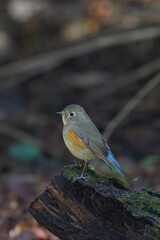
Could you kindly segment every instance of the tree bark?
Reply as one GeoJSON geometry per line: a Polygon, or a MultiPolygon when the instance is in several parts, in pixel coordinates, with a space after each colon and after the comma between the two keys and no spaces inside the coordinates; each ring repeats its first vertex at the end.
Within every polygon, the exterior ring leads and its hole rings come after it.
{"type": "Polygon", "coordinates": [[[152,189],[139,192],[132,191],[125,181],[112,177],[104,177],[97,173],[89,166],[86,174],[90,177],[73,182],[71,179],[79,175],[82,170],[80,166],[72,168],[68,167],[63,170],[60,176],[55,176],[51,183],[42,194],[35,199],[31,204],[29,211],[39,223],[57,236],[62,240],[122,240],[128,240],[132,239],[136,240],[151,239],[160,239],[160,193],[152,189]]]}

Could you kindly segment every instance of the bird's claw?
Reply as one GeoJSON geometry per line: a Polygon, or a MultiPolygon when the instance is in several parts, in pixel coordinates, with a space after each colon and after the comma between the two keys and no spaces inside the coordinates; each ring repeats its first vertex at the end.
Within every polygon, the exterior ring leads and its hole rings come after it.
{"type": "Polygon", "coordinates": [[[67,168],[74,168],[75,166],[75,164],[69,164],[71,165],[67,165],[63,167],[64,169],[67,168]]]}
{"type": "Polygon", "coordinates": [[[72,181],[72,183],[76,182],[78,180],[83,179],[87,179],[91,177],[89,176],[81,176],[74,178],[72,181]]]}

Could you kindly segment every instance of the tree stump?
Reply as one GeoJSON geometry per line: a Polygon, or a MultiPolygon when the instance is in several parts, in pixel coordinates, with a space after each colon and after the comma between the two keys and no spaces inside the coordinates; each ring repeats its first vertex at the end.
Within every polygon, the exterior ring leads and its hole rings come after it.
{"type": "Polygon", "coordinates": [[[57,236],[62,240],[128,240],[132,239],[137,240],[150,239],[160,239],[160,193],[152,189],[139,192],[132,191],[127,183],[123,180],[112,177],[105,177],[98,174],[90,165],[87,169],[86,174],[89,178],[78,180],[76,182],[72,182],[73,178],[80,175],[82,168],[80,166],[72,168],[68,167],[64,169],[61,175],[55,176],[51,183],[42,194],[35,199],[31,204],[29,211],[39,223],[57,236]]]}

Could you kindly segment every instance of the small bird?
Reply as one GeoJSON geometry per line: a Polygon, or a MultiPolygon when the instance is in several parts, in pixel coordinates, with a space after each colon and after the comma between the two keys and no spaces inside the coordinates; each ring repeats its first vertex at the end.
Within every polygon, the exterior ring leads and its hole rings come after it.
{"type": "Polygon", "coordinates": [[[117,170],[121,176],[125,177],[126,173],[116,160],[111,151],[105,139],[101,134],[95,125],[85,111],[80,105],[72,104],[64,108],[61,112],[56,112],[61,115],[64,127],[63,128],[63,138],[66,145],[72,154],[76,157],[80,159],[85,161],[85,162],[81,176],[77,177],[75,180],[85,178],[83,175],[86,167],[87,161],[95,159],[102,159],[107,165],[111,169],[112,164],[117,170]]]}

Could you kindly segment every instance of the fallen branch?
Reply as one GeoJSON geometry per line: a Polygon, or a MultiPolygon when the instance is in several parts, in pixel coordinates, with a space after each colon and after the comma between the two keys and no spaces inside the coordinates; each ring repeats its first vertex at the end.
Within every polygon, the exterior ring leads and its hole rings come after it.
{"type": "Polygon", "coordinates": [[[120,239],[133,240],[158,240],[160,232],[160,193],[153,190],[145,190],[141,192],[131,191],[125,181],[111,177],[103,177],[90,168],[87,171],[88,179],[79,180],[74,183],[69,179],[78,175],[79,175],[82,169],[80,167],[72,168],[64,168],[63,174],[55,176],[51,183],[41,195],[36,198],[30,207],[30,211],[39,223],[57,236],[62,240],[105,240],[116,240],[120,239]]]}
{"type": "Polygon", "coordinates": [[[160,27],[149,27],[144,29],[137,29],[111,34],[112,35],[99,36],[93,39],[71,46],[57,50],[47,54],[40,55],[30,59],[24,60],[6,65],[8,66],[1,67],[0,72],[0,89],[1,91],[5,89],[16,85],[22,82],[27,80],[32,77],[36,76],[56,67],[63,63],[65,61],[74,57],[76,57],[101,49],[109,47],[114,46],[120,45],[137,41],[140,41],[148,39],[155,38],[160,36],[160,27]]]}
{"type": "Polygon", "coordinates": [[[113,79],[109,81],[109,85],[107,80],[101,88],[94,90],[96,91],[92,90],[89,94],[88,92],[90,98],[91,96],[95,100],[100,98],[103,99],[103,97],[111,95],[116,92],[125,88],[136,82],[138,82],[145,78],[150,76],[160,70],[160,58],[157,58],[151,62],[143,65],[131,71],[130,71],[124,75],[119,77],[114,77],[112,76],[113,79]],[[98,94],[97,92],[98,90],[98,94]]]}

